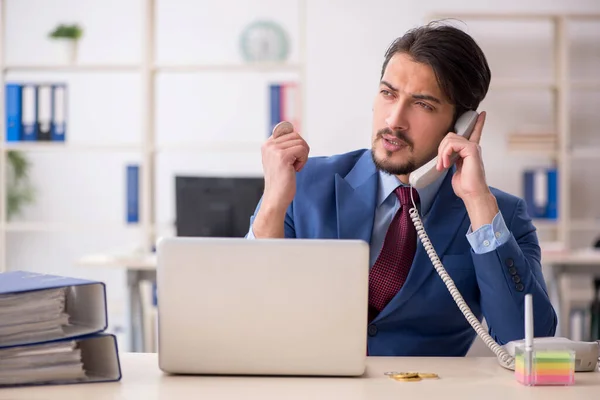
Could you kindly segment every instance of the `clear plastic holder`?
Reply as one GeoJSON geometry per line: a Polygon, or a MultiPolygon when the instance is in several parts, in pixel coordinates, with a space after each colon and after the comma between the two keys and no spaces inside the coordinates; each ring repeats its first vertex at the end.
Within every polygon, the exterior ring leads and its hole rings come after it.
{"type": "Polygon", "coordinates": [[[525,349],[525,345],[515,347],[515,377],[518,382],[526,386],[568,386],[575,384],[575,351],[567,349],[534,349],[528,353],[525,349]]]}

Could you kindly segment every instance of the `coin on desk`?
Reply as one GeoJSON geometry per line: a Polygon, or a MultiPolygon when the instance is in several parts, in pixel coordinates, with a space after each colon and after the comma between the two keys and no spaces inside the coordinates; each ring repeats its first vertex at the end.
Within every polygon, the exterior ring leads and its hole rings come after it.
{"type": "Polygon", "coordinates": [[[420,378],[427,379],[438,379],[439,377],[437,374],[433,373],[420,373],[419,371],[418,375],[420,378]]]}
{"type": "Polygon", "coordinates": [[[423,379],[436,379],[440,377],[437,374],[433,373],[409,372],[386,372],[385,375],[389,376],[389,377],[398,381],[419,381],[423,379]]]}
{"type": "Polygon", "coordinates": [[[422,378],[415,372],[398,372],[388,375],[393,379],[399,381],[420,381],[422,378]]]}
{"type": "Polygon", "coordinates": [[[411,378],[418,377],[418,373],[416,372],[395,372],[397,373],[393,373],[391,376],[395,378],[411,378]]]}
{"type": "Polygon", "coordinates": [[[393,379],[397,381],[408,382],[420,381],[423,379],[417,375],[411,376],[413,375],[406,375],[404,376],[400,375],[397,375],[393,376],[393,379]]]}

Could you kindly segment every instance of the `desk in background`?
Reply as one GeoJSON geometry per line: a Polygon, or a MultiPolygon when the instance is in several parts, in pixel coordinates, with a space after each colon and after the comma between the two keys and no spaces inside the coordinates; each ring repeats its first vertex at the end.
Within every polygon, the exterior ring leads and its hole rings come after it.
{"type": "Polygon", "coordinates": [[[301,377],[171,376],[163,374],[158,367],[157,354],[126,353],[121,355],[123,378],[121,382],[59,386],[28,387],[5,389],[0,389],[0,399],[54,400],[77,399],[127,400],[232,399],[280,400],[285,399],[367,400],[411,398],[432,399],[522,399],[535,400],[594,399],[600,392],[600,372],[576,373],[576,385],[567,387],[524,387],[515,380],[513,372],[500,367],[494,357],[474,358],[416,358],[368,357],[367,362],[367,372],[361,377],[301,377]],[[413,382],[398,382],[384,375],[385,371],[413,371],[437,373],[441,379],[413,382]]]}
{"type": "MultiPolygon", "coordinates": [[[[571,275],[586,275],[594,277],[600,277],[600,250],[596,249],[585,249],[576,251],[547,251],[543,253],[542,258],[544,273],[550,293],[551,298],[559,319],[559,324],[556,335],[566,337],[570,336],[570,331],[569,327],[573,294],[566,290],[563,286],[562,278],[571,275]]],[[[590,291],[593,284],[594,282],[590,282],[590,291]]]]}
{"type": "MultiPolygon", "coordinates": [[[[141,287],[146,282],[156,282],[156,255],[152,253],[126,256],[118,255],[93,255],[85,257],[77,262],[81,266],[97,268],[120,268],[126,270],[127,280],[130,322],[130,351],[137,352],[146,352],[152,349],[154,336],[148,332],[148,322],[144,320],[143,311],[143,304],[148,302],[150,294],[141,292],[141,287]]],[[[542,258],[544,273],[550,293],[551,298],[559,319],[559,326],[557,330],[557,336],[568,336],[568,330],[570,310],[568,295],[566,297],[561,288],[560,281],[563,276],[570,274],[587,274],[600,276],[600,251],[591,250],[571,251],[548,250],[542,252],[542,258]]]]}
{"type": "Polygon", "coordinates": [[[155,253],[143,254],[121,255],[100,254],[87,256],[79,260],[77,264],[84,267],[97,268],[116,268],[125,270],[128,292],[129,331],[130,345],[130,351],[135,352],[147,352],[153,349],[155,340],[153,333],[148,331],[152,329],[152,321],[148,322],[144,317],[145,313],[145,309],[150,301],[151,292],[145,291],[142,294],[142,285],[146,283],[156,283],[156,269],[157,262],[155,253]]]}

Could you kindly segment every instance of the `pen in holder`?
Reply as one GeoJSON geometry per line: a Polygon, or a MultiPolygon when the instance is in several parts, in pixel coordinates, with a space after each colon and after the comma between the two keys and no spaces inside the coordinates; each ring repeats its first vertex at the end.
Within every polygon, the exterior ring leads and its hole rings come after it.
{"type": "Polygon", "coordinates": [[[534,349],[533,318],[532,296],[529,294],[525,296],[525,344],[516,347],[515,352],[515,376],[518,382],[527,386],[558,385],[570,385],[574,384],[575,378],[575,351],[567,349],[534,349]]]}

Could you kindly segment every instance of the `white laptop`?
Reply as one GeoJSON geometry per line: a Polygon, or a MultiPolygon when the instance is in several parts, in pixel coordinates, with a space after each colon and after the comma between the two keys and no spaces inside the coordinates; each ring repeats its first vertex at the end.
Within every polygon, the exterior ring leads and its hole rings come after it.
{"type": "Polygon", "coordinates": [[[295,239],[250,240],[239,238],[173,237],[160,239],[157,245],[158,270],[157,274],[158,294],[159,342],[158,346],[159,366],[164,372],[186,374],[356,376],[364,374],[366,366],[368,303],[369,247],[364,241],[295,239]]]}

